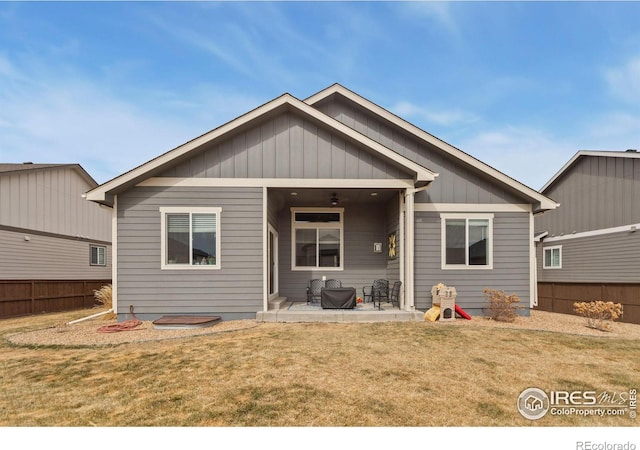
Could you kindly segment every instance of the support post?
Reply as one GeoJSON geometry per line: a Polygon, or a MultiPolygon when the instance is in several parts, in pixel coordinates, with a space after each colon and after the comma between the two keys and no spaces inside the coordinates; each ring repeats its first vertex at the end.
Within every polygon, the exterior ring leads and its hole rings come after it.
{"type": "Polygon", "coordinates": [[[405,263],[404,267],[405,285],[405,311],[415,311],[414,292],[414,205],[415,189],[407,189],[405,193],[405,224],[404,229],[405,233],[404,248],[405,263]]]}

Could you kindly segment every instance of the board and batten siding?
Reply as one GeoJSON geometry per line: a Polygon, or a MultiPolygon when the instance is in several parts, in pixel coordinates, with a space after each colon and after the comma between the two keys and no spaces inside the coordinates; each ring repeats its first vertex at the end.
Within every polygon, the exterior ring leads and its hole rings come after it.
{"type": "Polygon", "coordinates": [[[441,219],[439,213],[416,212],[415,239],[415,307],[419,310],[427,310],[432,306],[431,291],[432,286],[442,283],[456,288],[457,292],[456,302],[471,315],[482,315],[486,302],[482,292],[484,288],[503,290],[508,294],[516,293],[521,300],[520,305],[524,307],[523,313],[528,315],[530,284],[530,267],[529,250],[530,246],[529,213],[494,213],[493,226],[493,269],[441,270],[441,219]]]}
{"type": "Polygon", "coordinates": [[[528,203],[514,193],[491,181],[479,171],[470,167],[464,167],[461,162],[455,160],[434,146],[413,136],[406,131],[374,115],[362,107],[342,98],[331,97],[315,105],[317,109],[390,149],[439,175],[428,190],[417,193],[415,201],[419,203],[528,203]]]}
{"type": "Polygon", "coordinates": [[[344,217],[344,270],[291,270],[291,214],[289,206],[280,210],[279,223],[279,277],[279,289],[280,295],[286,297],[291,301],[306,301],[306,290],[309,280],[316,278],[321,279],[324,275],[328,279],[334,278],[341,280],[344,287],[355,287],[358,296],[362,296],[362,287],[371,285],[376,278],[388,279],[387,262],[384,243],[382,253],[373,253],[373,242],[385,242],[387,229],[385,214],[369,205],[355,205],[345,206],[344,217]]]}
{"type": "Polygon", "coordinates": [[[80,196],[93,187],[72,168],[64,167],[4,174],[0,178],[0,225],[16,228],[27,229],[73,237],[80,236],[86,238],[109,242],[111,241],[111,209],[86,200],[80,196]]]}
{"type": "Polygon", "coordinates": [[[640,283],[640,232],[623,231],[623,232],[580,238],[566,239],[549,242],[544,241],[537,245],[537,266],[539,282],[573,282],[596,283],[640,283]],[[543,268],[544,254],[544,248],[561,246],[561,268],[549,269],[543,268]]]}
{"type": "Polygon", "coordinates": [[[137,316],[143,318],[156,318],[162,315],[176,314],[185,315],[213,314],[222,316],[223,320],[231,320],[241,318],[255,318],[255,313],[263,308],[263,188],[183,188],[135,187],[118,196],[117,203],[118,227],[118,274],[117,282],[119,315],[126,317],[132,304],[137,316]],[[177,207],[221,207],[220,226],[220,270],[161,270],[161,222],[160,207],[177,207]]]}
{"type": "Polygon", "coordinates": [[[111,279],[111,263],[112,259],[111,246],[103,243],[92,244],[106,247],[106,266],[90,266],[90,242],[68,238],[55,237],[25,232],[19,232],[0,230],[0,280],[86,280],[111,279]]]}
{"type": "Polygon", "coordinates": [[[595,156],[590,155],[581,157],[556,183],[543,193],[561,204],[559,208],[536,217],[536,231],[548,231],[550,236],[610,228],[620,226],[640,223],[640,159],[633,158],[595,156]]]}
{"type": "Polygon", "coordinates": [[[163,172],[161,176],[166,177],[195,178],[279,178],[362,179],[413,179],[413,175],[373,155],[371,151],[347,141],[339,136],[291,112],[285,112],[222,141],[207,145],[204,149],[185,161],[163,172]]]}

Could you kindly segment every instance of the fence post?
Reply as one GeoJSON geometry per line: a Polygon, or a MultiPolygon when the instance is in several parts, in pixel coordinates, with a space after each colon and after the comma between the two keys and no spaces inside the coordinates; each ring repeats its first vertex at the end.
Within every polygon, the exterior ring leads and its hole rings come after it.
{"type": "Polygon", "coordinates": [[[31,283],[31,296],[30,294],[31,300],[31,314],[35,314],[35,280],[32,280],[31,283]]]}

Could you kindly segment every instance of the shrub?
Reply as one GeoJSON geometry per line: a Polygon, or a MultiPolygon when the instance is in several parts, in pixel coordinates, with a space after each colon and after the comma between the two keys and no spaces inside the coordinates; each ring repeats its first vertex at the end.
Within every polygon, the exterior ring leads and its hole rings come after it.
{"type": "Polygon", "coordinates": [[[622,316],[622,305],[619,303],[614,303],[610,301],[593,301],[589,302],[574,302],[574,311],[579,315],[587,318],[587,327],[594,328],[603,331],[611,331],[613,321],[622,316]]]}
{"type": "MultiPolygon", "coordinates": [[[[112,300],[112,284],[107,285],[103,286],[98,290],[94,290],[94,295],[96,300],[101,304],[108,310],[113,307],[112,300]]],[[[116,317],[116,313],[110,313],[103,317],[107,320],[112,319],[116,317]]]]}
{"type": "Polygon", "coordinates": [[[504,322],[512,322],[516,319],[518,310],[523,308],[523,306],[519,305],[520,299],[515,293],[508,295],[503,291],[485,288],[483,291],[485,297],[487,301],[487,305],[485,308],[485,312],[491,319],[504,322]]]}

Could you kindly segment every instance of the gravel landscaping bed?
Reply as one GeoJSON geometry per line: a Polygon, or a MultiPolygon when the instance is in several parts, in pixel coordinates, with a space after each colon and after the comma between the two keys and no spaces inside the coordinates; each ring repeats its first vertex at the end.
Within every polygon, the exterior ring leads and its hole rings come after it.
{"type": "Polygon", "coordinates": [[[27,345],[91,346],[113,345],[158,340],[172,339],[240,330],[254,327],[259,324],[254,320],[245,320],[223,321],[208,327],[200,328],[174,329],[165,329],[161,330],[155,329],[152,321],[143,321],[141,325],[131,330],[118,332],[104,333],[96,331],[104,325],[116,324],[115,320],[101,320],[97,319],[70,325],[63,324],[53,327],[19,333],[9,336],[8,340],[14,344],[27,345]]]}
{"type": "Polygon", "coordinates": [[[522,329],[544,331],[588,336],[629,339],[640,339],[640,325],[635,324],[612,322],[610,331],[603,331],[592,328],[586,326],[587,318],[566,314],[562,314],[536,310],[532,310],[529,317],[519,317],[512,323],[500,322],[483,317],[475,317],[471,320],[463,320],[459,319],[454,322],[432,323],[440,326],[444,324],[458,326],[483,326],[501,328],[522,329]]]}
{"type": "MultiPolygon", "coordinates": [[[[261,325],[254,320],[243,320],[223,321],[206,328],[172,329],[155,329],[151,321],[143,321],[141,325],[133,330],[109,333],[103,333],[96,331],[102,326],[116,323],[115,320],[93,319],[70,325],[63,323],[53,327],[18,333],[7,337],[10,342],[21,345],[101,346],[180,338],[247,329],[261,325]]],[[[640,325],[621,323],[613,323],[611,331],[606,332],[586,327],[586,319],[577,316],[533,310],[530,317],[518,317],[514,323],[499,322],[482,317],[475,317],[471,320],[458,319],[452,322],[424,322],[424,326],[431,327],[454,326],[474,326],[545,331],[597,337],[632,339],[640,339],[640,325]]]]}

